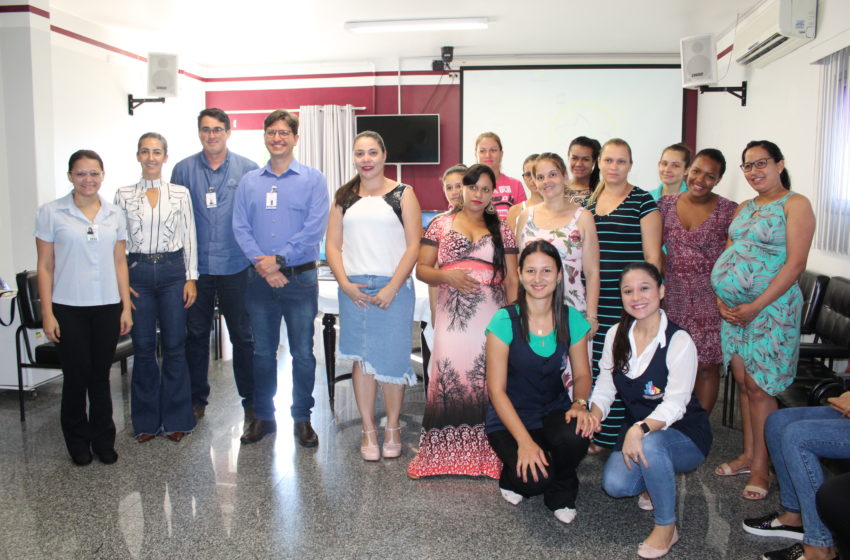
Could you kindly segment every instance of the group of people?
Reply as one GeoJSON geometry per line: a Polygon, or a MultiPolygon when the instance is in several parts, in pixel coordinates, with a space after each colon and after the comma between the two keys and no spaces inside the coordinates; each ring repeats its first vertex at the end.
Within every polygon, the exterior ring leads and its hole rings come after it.
{"type": "MultiPolygon", "coordinates": [[[[768,437],[777,395],[793,381],[799,340],[800,291],[796,282],[805,265],[815,221],[808,199],[792,191],[782,152],[770,141],[753,141],[743,150],[741,168],[757,197],[738,205],[712,192],[727,170],[722,152],[675,144],[663,150],[659,163],[660,187],[651,193],[630,183],[631,147],[619,138],[600,143],[583,135],[570,142],[565,159],[553,152],[533,154],[523,162],[523,183],[502,173],[502,140],[490,131],[476,138],[474,165],[447,168],[442,178],[449,209],[432,220],[422,235],[421,209],[412,187],[385,176],[386,146],[377,132],[362,132],[353,140],[355,174],[330,200],[324,175],[293,158],[298,139],[298,117],[279,109],[264,119],[264,139],[271,158],[263,168],[227,149],[231,121],[221,109],[204,109],[197,118],[202,151],[176,164],[170,182],[161,179],[168,143],[157,133],[143,134],[136,150],[143,177],[134,185],[119,189],[112,205],[97,195],[105,174],[102,159],[89,149],[75,152],[68,163],[73,192],[40,208],[36,219],[39,283],[45,334],[59,346],[64,374],[61,419],[68,451],[76,464],[117,461],[108,374],[118,336],[131,333],[135,351],[131,404],[134,434],[142,444],[161,434],[178,443],[203,416],[208,400],[209,337],[217,299],[234,347],[233,371],[245,414],[243,443],[253,443],[276,431],[277,354],[281,320],[285,320],[293,371],[292,415],[297,442],[308,447],[319,444],[310,422],[316,364],[312,343],[317,312],[319,243],[326,234],[326,259],[339,285],[340,353],[353,361],[353,388],[362,423],[360,454],[368,462],[402,455],[401,417],[405,387],[417,383],[409,357],[414,300],[412,274],[431,286],[434,339],[418,452],[406,469],[412,479],[443,474],[498,478],[501,495],[514,505],[538,493],[558,520],[568,524],[576,517],[577,467],[585,455],[609,450],[602,486],[613,497],[638,496],[638,507],[654,511],[655,527],[637,551],[642,558],[662,557],[677,542],[675,473],[694,470],[707,458],[712,439],[708,417],[717,399],[721,363],[729,366],[740,389],[744,431],[743,454],[717,467],[718,476],[750,475],[742,497],[763,500],[769,489],[769,460],[778,453],[768,437]],[[374,412],[380,383],[386,412],[382,444],[374,412]]],[[[779,477],[786,515],[760,522],[762,527],[799,525],[801,506],[808,536],[807,506],[785,498],[786,481],[779,477]]],[[[822,530],[810,544],[804,539],[806,559],[833,545],[822,530]]],[[[770,553],[765,558],[798,558],[770,553]]]]}

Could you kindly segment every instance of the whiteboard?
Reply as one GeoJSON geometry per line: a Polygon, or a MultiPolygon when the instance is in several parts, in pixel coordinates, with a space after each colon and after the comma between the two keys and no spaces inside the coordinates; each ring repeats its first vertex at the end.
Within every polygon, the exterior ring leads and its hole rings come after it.
{"type": "Polygon", "coordinates": [[[663,68],[617,67],[558,67],[462,68],[462,153],[464,162],[475,163],[474,142],[480,132],[491,131],[501,136],[504,152],[501,172],[520,179],[524,158],[531,153],[556,152],[566,160],[568,144],[574,137],[582,135],[597,139],[602,144],[611,137],[622,137],[632,147],[634,164],[628,182],[648,190],[658,186],[657,163],[664,147],[682,140],[683,122],[681,72],[677,65],[663,68]]]}

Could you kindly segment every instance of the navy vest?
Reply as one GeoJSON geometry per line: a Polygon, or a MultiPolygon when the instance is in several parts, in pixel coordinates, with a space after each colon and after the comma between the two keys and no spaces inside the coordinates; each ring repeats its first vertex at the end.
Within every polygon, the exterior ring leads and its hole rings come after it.
{"type": "MultiPolygon", "coordinates": [[[[571,405],[571,400],[562,380],[562,374],[566,366],[569,344],[557,343],[554,353],[548,357],[541,356],[534,352],[522,335],[520,318],[514,303],[505,307],[511,319],[512,325],[512,341],[509,347],[508,370],[506,393],[527,430],[541,429],[543,425],[543,416],[555,410],[568,410],[571,405]]],[[[506,429],[499,418],[492,404],[488,404],[485,427],[487,433],[506,429]]],[[[565,305],[563,311],[568,318],[568,310],[565,305]]]]}
{"type": "MultiPolygon", "coordinates": [[[[667,344],[662,348],[657,348],[653,357],[643,374],[633,380],[621,373],[613,372],[612,378],[617,391],[625,406],[625,417],[615,449],[621,450],[627,430],[636,422],[645,419],[663,401],[669,372],[666,362],[666,356],[673,334],[682,328],[669,321],[665,333],[667,344]]],[[[683,417],[669,427],[683,433],[691,439],[705,456],[707,456],[712,442],[712,437],[708,415],[693,394],[683,417]]]]}

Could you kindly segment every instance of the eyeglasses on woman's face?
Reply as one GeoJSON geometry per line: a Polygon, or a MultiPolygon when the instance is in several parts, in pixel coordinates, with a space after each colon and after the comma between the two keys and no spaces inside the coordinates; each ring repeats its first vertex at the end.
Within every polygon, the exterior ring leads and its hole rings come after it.
{"type": "Polygon", "coordinates": [[[756,160],[752,162],[745,162],[739,166],[743,171],[745,173],[751,172],[753,168],[758,169],[764,169],[767,165],[769,161],[775,159],[771,157],[767,157],[756,160]]]}

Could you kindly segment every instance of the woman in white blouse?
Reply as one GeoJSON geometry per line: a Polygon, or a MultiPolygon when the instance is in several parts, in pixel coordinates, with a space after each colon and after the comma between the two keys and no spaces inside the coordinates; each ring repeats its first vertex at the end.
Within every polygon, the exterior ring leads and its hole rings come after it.
{"type": "Polygon", "coordinates": [[[603,489],[614,498],[646,494],[637,503],[642,510],[654,510],[654,529],[637,550],[641,558],[658,558],[666,554],[679,538],[675,525],[676,487],[675,473],[695,470],[708,454],[712,438],[708,416],[692,393],[697,369],[697,350],[687,332],[668,320],[660,305],[665,292],[660,273],[653,264],[636,261],[626,266],[620,276],[620,290],[623,303],[622,320],[609,329],[605,337],[603,353],[599,363],[600,373],[590,401],[591,413],[601,421],[606,418],[617,393],[625,406],[625,418],[616,445],[607,462],[603,474],[603,489]]]}
{"type": "Polygon", "coordinates": [[[126,214],[129,275],[133,306],[133,328],[134,362],[131,388],[131,414],[134,431],[139,442],[151,441],[160,431],[177,443],[196,426],[192,409],[190,381],[185,353],[186,311],[196,299],[197,259],[196,235],[191,198],[188,189],[162,180],[162,166],[167,160],[167,142],[161,134],[150,132],[140,136],[136,155],[142,170],[142,178],[137,184],[117,189],[115,202],[126,214]],[[161,372],[157,359],[157,322],[160,330],[162,362],[161,372]]]}
{"type": "Polygon", "coordinates": [[[118,456],[114,448],[116,429],[113,421],[109,373],[119,335],[128,334],[132,325],[131,307],[125,251],[126,227],[123,212],[98,195],[104,176],[103,161],[95,151],[78,149],[69,159],[68,176],[74,189],[65,196],[41,206],[37,211],[35,232],[38,260],[38,285],[44,334],[57,345],[63,378],[60,418],[66,446],[75,464],[82,466],[92,463],[92,452],[105,464],[116,463],[118,456]]]}

